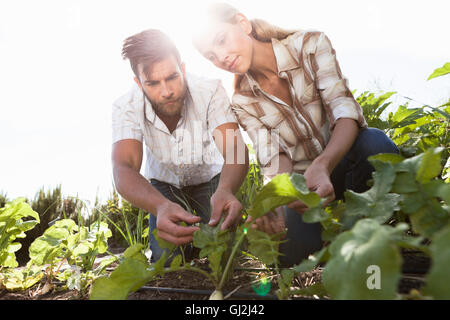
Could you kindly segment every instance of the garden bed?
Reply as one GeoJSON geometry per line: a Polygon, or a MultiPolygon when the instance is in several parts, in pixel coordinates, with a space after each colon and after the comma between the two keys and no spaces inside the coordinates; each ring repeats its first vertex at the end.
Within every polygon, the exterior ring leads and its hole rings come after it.
{"type": "MultiPolygon", "coordinates": [[[[150,282],[140,289],[129,295],[128,300],[207,300],[214,287],[208,279],[198,272],[186,271],[170,272],[150,282]]],[[[224,297],[233,300],[272,300],[277,299],[275,292],[278,288],[275,280],[271,281],[272,286],[266,296],[258,296],[252,286],[264,275],[270,280],[270,274],[259,261],[242,256],[238,261],[238,265],[232,277],[224,288],[224,297]]],[[[81,296],[77,290],[67,290],[61,283],[55,283],[54,287],[48,292],[43,291],[44,280],[28,290],[16,292],[11,292],[4,290],[0,290],[0,300],[89,300],[89,295],[81,296]]],[[[403,275],[398,285],[398,293],[407,294],[413,289],[419,289],[424,283],[424,277],[430,262],[417,252],[403,252],[403,275]]],[[[293,282],[297,288],[304,288],[321,281],[322,268],[320,267],[312,271],[299,274],[293,282]]],[[[208,271],[208,263],[206,259],[194,259],[195,265],[208,271]]],[[[326,297],[295,296],[291,299],[328,299],[326,297]]],[[[109,274],[117,265],[117,264],[108,269],[109,274]]]]}

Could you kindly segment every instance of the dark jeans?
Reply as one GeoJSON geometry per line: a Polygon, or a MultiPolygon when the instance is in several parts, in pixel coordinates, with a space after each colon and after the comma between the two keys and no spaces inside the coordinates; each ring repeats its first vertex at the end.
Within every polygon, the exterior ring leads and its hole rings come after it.
{"type": "MultiPolygon", "coordinates": [[[[399,150],[392,140],[387,137],[384,132],[376,128],[367,128],[359,133],[352,147],[336,167],[331,175],[331,181],[335,190],[336,200],[344,198],[344,191],[348,189],[360,193],[368,190],[367,181],[372,178],[373,166],[368,162],[367,157],[380,153],[399,153],[399,150]]],[[[302,216],[294,210],[284,206],[284,210],[286,215],[286,226],[288,230],[286,237],[287,242],[280,245],[280,252],[285,255],[280,257],[280,263],[284,266],[289,266],[300,263],[301,261],[322,248],[322,242],[321,235],[322,229],[320,223],[311,224],[303,222],[302,216]]]]}
{"type": "MultiPolygon", "coordinates": [[[[217,174],[210,182],[192,186],[189,186],[179,189],[167,183],[155,179],[151,179],[151,184],[169,200],[176,203],[180,204],[183,208],[187,209],[183,201],[187,202],[191,208],[195,211],[197,215],[201,217],[201,223],[208,223],[210,218],[210,199],[217,188],[221,174],[217,174]]],[[[156,217],[152,214],[150,214],[149,223],[150,250],[152,251],[151,261],[153,262],[159,260],[165,249],[162,249],[158,244],[152,232],[156,227],[156,217]]],[[[187,259],[192,255],[193,248],[191,244],[184,246],[187,259]]]]}

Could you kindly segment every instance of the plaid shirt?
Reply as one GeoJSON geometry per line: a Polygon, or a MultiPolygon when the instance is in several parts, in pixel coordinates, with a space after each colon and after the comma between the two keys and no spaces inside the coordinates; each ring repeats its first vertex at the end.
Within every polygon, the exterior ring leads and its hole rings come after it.
{"type": "Polygon", "coordinates": [[[271,39],[278,69],[278,76],[287,80],[294,105],[290,106],[276,97],[263,91],[250,74],[238,75],[235,80],[235,92],[232,99],[233,109],[242,128],[247,132],[255,147],[260,164],[264,167],[283,150],[293,161],[294,172],[303,172],[326,147],[337,120],[341,118],[350,118],[356,120],[360,128],[366,128],[367,124],[364,118],[361,106],[357,103],[347,85],[347,81],[343,76],[336,58],[335,52],[327,36],[323,32],[307,31],[299,31],[282,40],[271,39]]]}
{"type": "Polygon", "coordinates": [[[171,134],[167,127],[155,113],[150,102],[144,96],[140,88],[135,83],[132,89],[113,104],[112,119],[112,143],[125,139],[134,139],[145,143],[146,159],[144,176],[148,179],[156,179],[173,185],[179,188],[208,182],[222,170],[224,160],[212,137],[212,133],[215,128],[225,123],[237,123],[230,106],[230,102],[225,90],[219,80],[207,80],[187,73],[186,77],[188,89],[181,116],[176,128],[171,134]]]}

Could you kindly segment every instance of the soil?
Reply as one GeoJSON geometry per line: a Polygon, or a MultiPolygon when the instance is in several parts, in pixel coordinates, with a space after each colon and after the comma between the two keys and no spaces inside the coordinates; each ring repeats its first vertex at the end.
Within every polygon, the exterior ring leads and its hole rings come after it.
{"type": "MultiPolygon", "coordinates": [[[[207,278],[197,272],[189,271],[170,272],[162,277],[148,283],[137,291],[129,295],[128,300],[207,300],[214,287],[207,278]],[[174,292],[174,288],[178,289],[179,292],[174,292]]],[[[258,296],[252,287],[252,283],[256,283],[261,276],[269,274],[259,262],[243,256],[239,259],[238,264],[232,278],[227,283],[223,290],[223,297],[234,300],[250,300],[277,299],[275,292],[279,288],[273,279],[270,291],[264,296],[258,296]]],[[[47,293],[43,292],[42,283],[27,290],[19,292],[10,292],[0,288],[0,300],[89,300],[88,294],[82,295],[76,290],[68,290],[61,284],[57,284],[47,293]]],[[[398,293],[408,294],[411,289],[419,289],[424,283],[424,276],[429,267],[429,259],[415,252],[404,252],[403,276],[398,285],[398,293]]],[[[294,287],[303,288],[321,281],[322,268],[320,267],[312,271],[300,274],[294,281],[294,287]]],[[[208,268],[206,259],[194,259],[195,265],[206,270],[208,268]]],[[[297,296],[292,299],[314,299],[316,298],[297,296]]],[[[110,273],[117,265],[113,266],[108,269],[110,273]]],[[[320,299],[328,299],[326,296],[320,299]]]]}

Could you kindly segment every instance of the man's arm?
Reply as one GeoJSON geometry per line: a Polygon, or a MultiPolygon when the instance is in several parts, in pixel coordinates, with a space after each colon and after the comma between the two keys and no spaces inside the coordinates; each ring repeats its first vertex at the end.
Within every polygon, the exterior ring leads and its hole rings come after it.
{"type": "Polygon", "coordinates": [[[156,208],[168,200],[151,185],[140,173],[143,155],[142,148],[142,143],[133,139],[120,140],[112,145],[112,153],[113,177],[117,190],[122,197],[126,199],[135,206],[154,214],[157,212],[156,208]]]}
{"type": "Polygon", "coordinates": [[[212,211],[210,225],[216,225],[219,221],[223,211],[227,212],[227,216],[222,226],[222,230],[234,225],[239,219],[242,206],[235,196],[235,194],[239,189],[247,174],[249,164],[248,149],[244,142],[237,123],[224,123],[216,128],[213,132],[215,142],[225,161],[222,170],[217,190],[211,198],[211,203],[212,211]]]}
{"type": "Polygon", "coordinates": [[[158,236],[165,240],[173,243],[177,245],[185,243],[191,242],[193,237],[193,233],[200,228],[194,227],[183,227],[178,225],[178,222],[183,221],[191,224],[199,222],[200,218],[192,215],[187,212],[179,205],[168,200],[140,174],[140,169],[142,162],[142,142],[132,139],[124,139],[113,144],[112,151],[113,179],[118,192],[122,197],[126,199],[135,206],[151,213],[157,217],[157,222],[158,236]]]}

